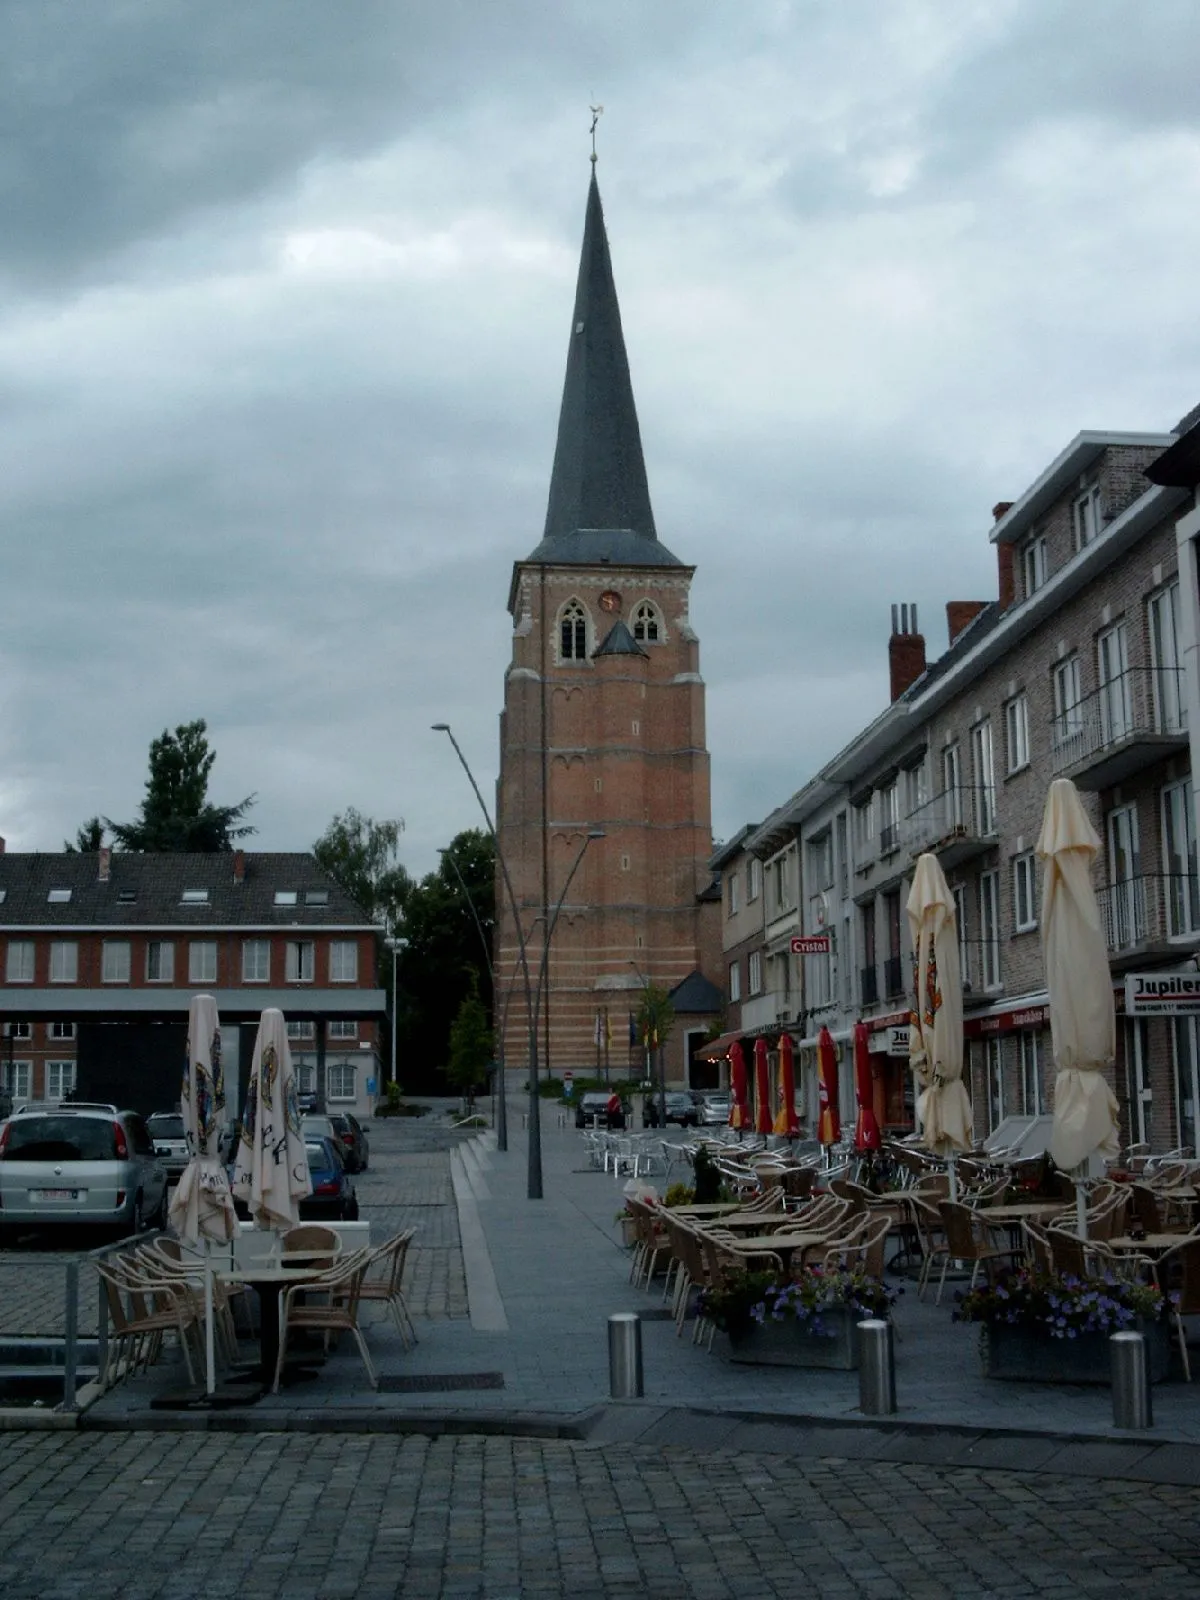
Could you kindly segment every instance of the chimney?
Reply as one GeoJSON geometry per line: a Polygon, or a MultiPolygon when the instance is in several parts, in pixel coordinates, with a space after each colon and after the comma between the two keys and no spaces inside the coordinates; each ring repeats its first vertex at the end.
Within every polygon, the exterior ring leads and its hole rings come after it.
{"type": "Polygon", "coordinates": [[[98,882],[105,883],[110,882],[111,868],[111,847],[102,846],[98,853],[98,882]]]}
{"type": "Polygon", "coordinates": [[[233,854],[233,881],[239,884],[244,882],[245,876],[245,853],[243,849],[236,849],[233,854]]]}
{"type": "MultiPolygon", "coordinates": [[[[1013,545],[999,541],[997,545],[998,573],[998,598],[999,608],[1002,612],[1010,607],[1015,600],[1014,554],[1013,545]]],[[[999,522],[1012,507],[1013,501],[1000,501],[993,506],[992,511],[994,522],[999,522]]]]}
{"type": "Polygon", "coordinates": [[[951,601],[946,604],[948,643],[952,646],[956,639],[973,619],[984,609],[986,602],[980,601],[951,601]]]}
{"type": "Polygon", "coordinates": [[[917,608],[915,604],[892,605],[892,632],[889,645],[890,698],[894,702],[926,669],[925,640],[917,630],[917,608]]]}
{"type": "Polygon", "coordinates": [[[0,836],[0,856],[5,852],[6,842],[3,836],[0,836]]]}

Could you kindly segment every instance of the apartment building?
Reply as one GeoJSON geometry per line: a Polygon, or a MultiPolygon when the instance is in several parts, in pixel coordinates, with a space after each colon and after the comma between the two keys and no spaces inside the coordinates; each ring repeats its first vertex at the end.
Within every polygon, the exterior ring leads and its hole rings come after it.
{"type": "MultiPolygon", "coordinates": [[[[1060,774],[1074,780],[1104,844],[1095,869],[1119,1015],[1115,1085],[1125,1141],[1196,1147],[1200,1088],[1191,984],[1169,978],[1194,969],[1200,938],[1190,740],[1199,714],[1184,655],[1200,636],[1195,584],[1194,483],[1156,480],[1155,465],[1174,447],[1177,480],[1195,468],[1180,464],[1176,434],[1082,433],[1016,499],[996,506],[989,535],[997,553],[997,597],[947,604],[948,650],[928,663],[915,606],[895,607],[889,650],[891,704],[746,842],[765,864],[790,859],[800,876],[789,906],[767,902],[764,942],[771,999],[793,1016],[809,1099],[816,1033],[825,1024],[844,1042],[859,1017],[871,1028],[877,1116],[888,1127],[913,1125],[906,1025],[912,954],[905,905],[916,855],[934,850],[956,897],[964,983],[967,1068],[977,1134],[985,1134],[1007,1115],[1049,1108],[1054,1073],[1039,928],[1041,873],[1035,850],[1048,783],[1060,774]],[[787,967],[786,915],[806,951],[810,934],[829,945],[787,967]],[[1193,562],[1186,603],[1180,600],[1180,550],[1193,562]]],[[[853,1108],[848,1051],[841,1086],[843,1117],[853,1108]]]]}

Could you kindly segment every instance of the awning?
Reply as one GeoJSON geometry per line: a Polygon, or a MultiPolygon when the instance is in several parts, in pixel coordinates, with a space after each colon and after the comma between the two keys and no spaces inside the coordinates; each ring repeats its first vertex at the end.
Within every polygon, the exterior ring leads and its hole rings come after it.
{"type": "Polygon", "coordinates": [[[732,1044],[746,1036],[741,1031],[724,1034],[702,1046],[697,1053],[703,1060],[717,1060],[726,1057],[732,1044]]]}

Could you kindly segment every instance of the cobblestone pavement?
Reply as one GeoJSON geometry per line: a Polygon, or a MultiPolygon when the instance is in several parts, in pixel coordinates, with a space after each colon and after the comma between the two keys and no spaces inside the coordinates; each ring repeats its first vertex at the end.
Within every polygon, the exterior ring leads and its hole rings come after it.
{"type": "Polygon", "coordinates": [[[432,1318],[464,1318],[469,1314],[457,1215],[450,1176],[449,1150],[457,1140],[436,1130],[384,1122],[371,1125],[372,1161],[367,1171],[355,1179],[362,1214],[372,1221],[372,1237],[377,1243],[409,1227],[416,1229],[406,1268],[405,1292],[412,1314],[432,1318]]]}
{"type": "MultiPolygon", "coordinates": [[[[0,1336],[63,1336],[65,1329],[66,1262],[82,1256],[84,1252],[67,1249],[39,1250],[18,1247],[0,1251],[0,1336]]],[[[79,1331],[85,1335],[96,1333],[98,1280],[93,1264],[80,1260],[79,1331]]]]}
{"type": "Polygon", "coordinates": [[[0,1592],[9,1600],[166,1600],[194,1596],[332,1600],[394,1596],[649,1596],[739,1600],[796,1595],[936,1600],[940,1597],[1194,1597],[1200,1594],[1200,1490],[1092,1479],[681,1449],[633,1448],[479,1437],[81,1435],[8,1434],[0,1464],[0,1592]]]}

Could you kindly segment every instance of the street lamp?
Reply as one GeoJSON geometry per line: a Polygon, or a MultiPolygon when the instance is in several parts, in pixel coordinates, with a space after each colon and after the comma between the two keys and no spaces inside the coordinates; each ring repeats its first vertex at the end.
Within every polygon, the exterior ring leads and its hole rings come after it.
{"type": "Polygon", "coordinates": [[[391,934],[385,940],[386,946],[390,949],[392,956],[392,1007],[390,1052],[391,1064],[391,1083],[397,1083],[397,1035],[398,997],[397,963],[399,951],[407,946],[407,938],[391,934]]]}
{"type": "Polygon", "coordinates": [[[494,846],[517,937],[521,975],[526,998],[529,1065],[529,1128],[527,1198],[543,1199],[543,1188],[538,1061],[540,1005],[547,972],[550,940],[568,889],[586,850],[593,839],[604,837],[603,829],[589,830],[580,847],[546,927],[535,995],[520,909],[492,817],[474,776],[449,724],[437,723],[431,729],[446,734],[475,794],[494,846]]]}
{"type": "MultiPolygon", "coordinates": [[[[495,1021],[496,995],[495,976],[490,945],[473,899],[453,854],[449,849],[443,848],[437,852],[449,865],[467,902],[478,933],[488,974],[492,998],[492,1014],[495,1021]]],[[[498,1060],[495,1064],[499,1081],[496,1114],[497,1149],[502,1153],[508,1150],[503,1031],[494,1035],[498,1042],[498,1060]]]]}

